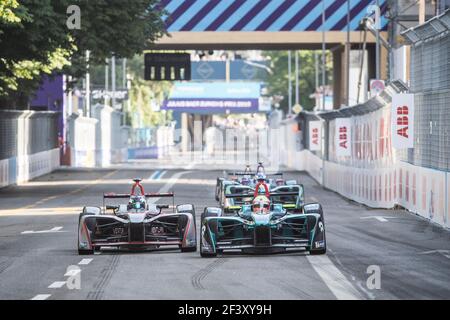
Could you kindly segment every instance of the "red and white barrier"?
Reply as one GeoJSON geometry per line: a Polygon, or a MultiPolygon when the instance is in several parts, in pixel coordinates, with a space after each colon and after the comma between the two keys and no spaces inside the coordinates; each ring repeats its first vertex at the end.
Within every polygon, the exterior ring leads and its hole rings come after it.
{"type": "Polygon", "coordinates": [[[306,171],[319,183],[325,187],[353,200],[373,208],[392,208],[399,205],[442,226],[450,227],[450,205],[449,201],[450,191],[449,178],[447,172],[417,166],[400,160],[401,150],[395,150],[392,146],[391,115],[390,104],[382,108],[367,114],[345,118],[345,124],[342,118],[329,121],[328,137],[329,145],[327,146],[329,161],[325,161],[309,150],[298,151],[289,125],[284,125],[279,131],[277,141],[282,144],[281,153],[281,164],[293,169],[306,171]],[[351,144],[347,152],[340,152],[338,149],[341,137],[351,144]],[[348,127],[346,131],[350,136],[338,137],[341,132],[337,127],[348,127]]]}

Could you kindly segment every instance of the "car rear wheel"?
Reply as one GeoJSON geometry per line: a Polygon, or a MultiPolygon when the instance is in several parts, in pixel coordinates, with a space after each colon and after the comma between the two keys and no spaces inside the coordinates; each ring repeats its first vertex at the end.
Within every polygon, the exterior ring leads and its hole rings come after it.
{"type": "Polygon", "coordinates": [[[81,255],[90,255],[94,254],[94,250],[80,249],[78,249],[78,254],[81,255]]]}
{"type": "Polygon", "coordinates": [[[321,255],[326,254],[326,248],[322,249],[314,250],[310,250],[310,255],[321,255]]]}

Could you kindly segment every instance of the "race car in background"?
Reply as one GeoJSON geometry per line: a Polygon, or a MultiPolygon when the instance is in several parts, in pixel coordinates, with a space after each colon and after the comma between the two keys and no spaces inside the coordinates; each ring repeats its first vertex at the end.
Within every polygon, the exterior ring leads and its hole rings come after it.
{"type": "Polygon", "coordinates": [[[195,252],[197,248],[195,212],[193,204],[174,205],[174,193],[145,193],[140,179],[133,179],[134,183],[130,194],[124,194],[108,193],[103,195],[103,209],[98,207],[85,206],[79,216],[78,241],[78,251],[80,255],[93,254],[95,250],[99,250],[103,247],[110,247],[136,249],[155,249],[164,246],[177,246],[183,252],[195,252]],[[150,203],[149,198],[172,198],[172,211],[169,204],[156,204],[150,203]],[[105,201],[112,199],[127,199],[127,203],[115,205],[105,205],[105,201]]]}
{"type": "Polygon", "coordinates": [[[227,199],[239,199],[241,208],[233,214],[227,213],[220,207],[206,207],[202,214],[200,236],[200,252],[202,257],[211,257],[228,250],[240,250],[244,252],[270,252],[304,248],[312,254],[326,254],[325,222],[322,207],[317,203],[306,204],[302,206],[301,211],[293,213],[287,210],[279,200],[284,197],[297,197],[297,192],[270,192],[267,184],[257,185],[253,194],[238,193],[225,195],[227,199]],[[265,190],[261,195],[259,186],[265,190]]]}
{"type": "Polygon", "coordinates": [[[278,203],[282,204],[284,208],[291,212],[300,212],[304,203],[304,187],[295,180],[291,180],[287,181],[283,179],[283,173],[275,173],[266,175],[263,165],[259,162],[257,172],[252,172],[249,166],[242,172],[232,172],[228,173],[228,178],[218,178],[216,186],[216,199],[219,203],[220,208],[223,210],[224,214],[233,214],[240,210],[242,203],[249,197],[241,197],[230,198],[226,195],[235,194],[252,194],[259,183],[263,182],[269,189],[272,193],[289,193],[290,195],[280,196],[274,199],[278,203]]]}

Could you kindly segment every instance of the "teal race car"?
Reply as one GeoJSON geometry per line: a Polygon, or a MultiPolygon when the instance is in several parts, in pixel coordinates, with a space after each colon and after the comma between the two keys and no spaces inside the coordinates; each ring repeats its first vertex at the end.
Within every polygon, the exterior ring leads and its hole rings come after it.
{"type": "Polygon", "coordinates": [[[326,254],[325,221],[322,206],[317,203],[306,204],[301,206],[301,211],[292,212],[285,208],[282,199],[286,197],[298,197],[298,192],[277,192],[269,191],[267,186],[262,194],[258,186],[253,194],[228,194],[226,199],[240,199],[240,209],[233,214],[226,214],[220,207],[206,207],[201,217],[200,240],[200,253],[202,257],[212,257],[225,251],[233,250],[240,250],[245,253],[278,252],[293,249],[305,249],[312,254],[326,254]]]}

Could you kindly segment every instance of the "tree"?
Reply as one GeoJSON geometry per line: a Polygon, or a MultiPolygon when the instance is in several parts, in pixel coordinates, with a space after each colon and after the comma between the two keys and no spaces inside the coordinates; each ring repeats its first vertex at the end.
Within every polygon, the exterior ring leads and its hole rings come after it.
{"type": "Polygon", "coordinates": [[[137,53],[141,52],[165,32],[161,16],[162,12],[154,8],[158,0],[137,0],[123,1],[101,0],[92,1],[84,0],[20,0],[2,0],[0,8],[0,106],[7,107],[25,107],[32,93],[38,86],[42,74],[60,72],[80,78],[85,72],[86,67],[85,56],[86,49],[91,51],[91,63],[104,63],[105,59],[113,54],[119,57],[131,58],[137,53]],[[77,4],[81,10],[81,30],[69,30],[66,25],[68,5],[77,4]]]}
{"type": "Polygon", "coordinates": [[[72,30],[70,33],[74,40],[74,44],[77,50],[72,56],[72,65],[65,70],[73,76],[80,77],[84,75],[86,66],[85,61],[85,51],[90,50],[90,60],[92,64],[104,64],[105,60],[113,54],[118,58],[131,58],[135,55],[140,53],[159,38],[165,34],[164,23],[161,18],[162,12],[156,9],[156,5],[160,0],[142,0],[120,1],[97,0],[95,1],[83,0],[71,1],[80,7],[81,11],[81,28],[78,30],[72,30]]]}
{"type": "MultiPolygon", "coordinates": [[[[288,92],[289,85],[288,62],[288,51],[269,51],[265,53],[267,58],[271,60],[271,67],[274,72],[269,75],[267,82],[268,93],[272,96],[278,95],[283,96],[283,100],[280,102],[280,106],[286,113],[288,110],[289,99],[288,92]]],[[[300,103],[305,110],[310,110],[314,107],[315,101],[308,97],[315,92],[315,70],[314,51],[309,51],[303,50],[299,52],[300,76],[299,84],[300,98],[299,96],[300,103]]],[[[295,104],[295,51],[292,51],[292,72],[291,76],[292,84],[292,103],[295,104]]],[[[326,66],[327,84],[330,84],[332,80],[332,71],[331,56],[329,52],[327,52],[327,62],[326,66]]],[[[321,58],[321,54],[319,54],[319,59],[321,58]]],[[[321,74],[319,78],[321,79],[321,74]]]]}
{"type": "Polygon", "coordinates": [[[26,104],[30,93],[38,87],[38,80],[42,73],[48,73],[67,64],[70,53],[70,43],[66,28],[59,22],[65,20],[65,14],[54,11],[56,0],[44,0],[38,1],[24,0],[20,2],[9,0],[2,4],[3,13],[0,22],[0,44],[1,48],[0,61],[0,95],[6,107],[14,107],[19,104],[26,104]]]}

